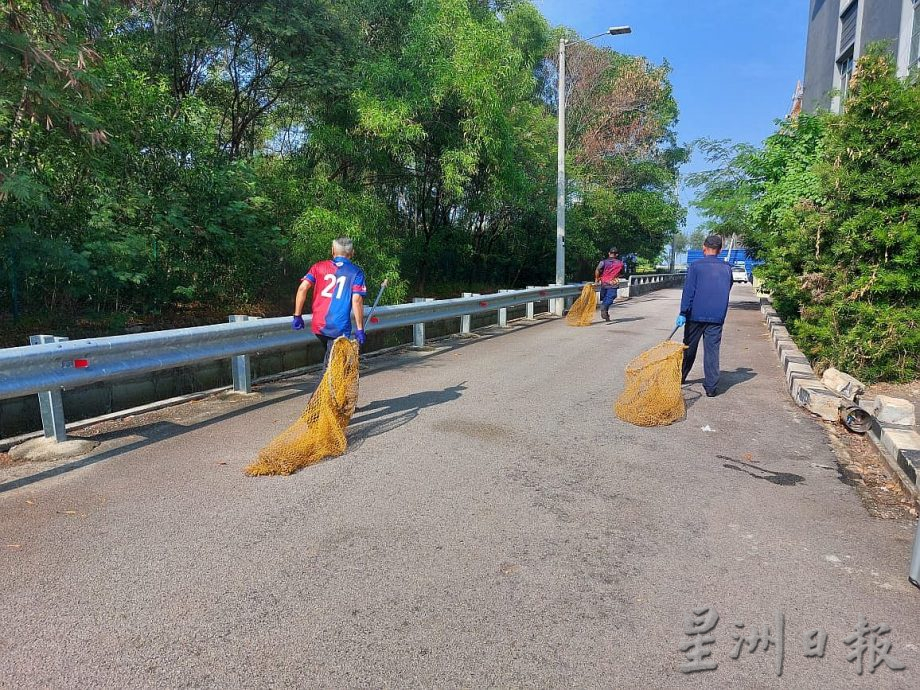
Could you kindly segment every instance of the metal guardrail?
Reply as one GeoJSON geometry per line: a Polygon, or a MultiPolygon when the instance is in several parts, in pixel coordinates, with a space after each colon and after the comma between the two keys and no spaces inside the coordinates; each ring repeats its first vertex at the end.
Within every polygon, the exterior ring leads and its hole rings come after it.
{"type": "Polygon", "coordinates": [[[651,274],[631,275],[628,280],[628,293],[629,297],[636,297],[660,288],[682,286],[686,277],[686,273],[661,273],[659,274],[651,274]]]}
{"type": "Polygon", "coordinates": [[[678,282],[682,281],[686,274],[678,273],[664,273],[662,274],[649,274],[631,275],[628,280],[628,285],[630,288],[634,285],[642,285],[666,282],[678,282]]]}
{"type": "MultiPolygon", "coordinates": [[[[223,359],[231,359],[235,391],[251,392],[249,355],[280,349],[293,349],[315,338],[309,328],[299,332],[291,331],[291,317],[264,318],[233,316],[230,323],[99,338],[68,340],[51,336],[33,336],[32,345],[0,350],[0,400],[38,394],[40,398],[44,436],[62,441],[66,439],[60,391],[110,380],[223,359]]],[[[424,323],[461,318],[461,332],[469,332],[470,316],[496,311],[500,325],[505,325],[508,308],[527,304],[528,317],[533,316],[533,303],[569,299],[581,294],[582,284],[550,286],[441,300],[423,300],[407,304],[379,307],[364,330],[370,332],[413,326],[415,344],[424,344],[424,323]]],[[[305,316],[305,324],[311,323],[311,317],[305,316]]]]}

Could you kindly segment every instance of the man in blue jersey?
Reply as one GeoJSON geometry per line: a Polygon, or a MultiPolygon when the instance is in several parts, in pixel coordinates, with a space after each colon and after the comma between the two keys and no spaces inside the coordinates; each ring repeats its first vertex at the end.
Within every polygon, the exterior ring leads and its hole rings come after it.
{"type": "Polygon", "coordinates": [[[295,307],[292,324],[293,330],[301,330],[305,327],[302,315],[310,287],[315,287],[312,303],[312,331],[325,347],[324,368],[328,365],[329,358],[334,340],[341,336],[350,337],[352,329],[351,318],[353,314],[356,326],[355,338],[360,346],[365,342],[363,303],[366,288],[364,271],[351,261],[354,251],[352,239],[341,236],[332,242],[332,259],[315,263],[302,279],[295,298],[295,307]]]}
{"type": "Polygon", "coordinates": [[[710,234],[703,243],[704,257],[689,266],[683,290],[679,315],[676,321],[678,327],[684,326],[684,343],[687,347],[684,353],[682,371],[682,384],[686,380],[695,360],[700,340],[704,339],[704,387],[707,397],[714,397],[719,379],[719,356],[723,325],[727,312],[730,292],[733,283],[731,266],[718,258],[722,245],[722,237],[710,234]]]}

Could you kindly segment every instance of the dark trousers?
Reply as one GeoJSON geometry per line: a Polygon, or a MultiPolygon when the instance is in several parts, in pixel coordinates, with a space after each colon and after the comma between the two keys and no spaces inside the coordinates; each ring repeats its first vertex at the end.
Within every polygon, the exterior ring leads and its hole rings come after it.
{"type": "Polygon", "coordinates": [[[617,296],[617,287],[606,286],[602,285],[600,291],[600,299],[602,306],[602,310],[606,312],[613,303],[617,296]]]}
{"type": "Polygon", "coordinates": [[[327,368],[331,354],[334,342],[336,338],[316,333],[316,338],[323,344],[325,351],[323,363],[323,372],[327,368]]]}
{"type": "Polygon", "coordinates": [[[692,321],[685,323],[683,343],[688,347],[684,352],[682,370],[682,383],[686,381],[695,361],[700,340],[704,339],[704,388],[707,393],[714,393],[720,377],[719,364],[719,355],[723,324],[692,321]]]}

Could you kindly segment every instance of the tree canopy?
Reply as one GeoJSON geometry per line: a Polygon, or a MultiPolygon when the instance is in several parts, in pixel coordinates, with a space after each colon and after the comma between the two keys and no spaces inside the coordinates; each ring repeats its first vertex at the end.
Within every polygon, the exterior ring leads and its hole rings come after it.
{"type": "MultiPolygon", "coordinates": [[[[462,0],[88,0],[18,0],[0,19],[0,304],[5,311],[63,320],[89,314],[154,315],[181,305],[233,309],[287,310],[295,279],[313,262],[326,256],[333,236],[351,234],[372,284],[390,277],[389,299],[550,281],[553,270],[555,194],[555,43],[567,30],[551,28],[531,2],[462,0]]],[[[583,44],[572,48],[567,86],[570,93],[568,271],[573,278],[590,278],[590,264],[612,243],[650,259],[658,255],[684,215],[672,190],[677,169],[687,156],[673,135],[677,113],[666,66],[583,44]]]]}

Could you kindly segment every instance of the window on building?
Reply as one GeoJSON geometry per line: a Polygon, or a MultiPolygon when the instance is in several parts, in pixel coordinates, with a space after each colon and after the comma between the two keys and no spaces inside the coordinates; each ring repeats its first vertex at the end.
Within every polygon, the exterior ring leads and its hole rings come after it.
{"type": "Polygon", "coordinates": [[[910,48],[909,67],[916,68],[920,59],[920,1],[915,0],[914,7],[912,34],[910,48]]]}
{"type": "Polygon", "coordinates": [[[840,36],[839,53],[842,53],[855,44],[857,29],[858,8],[859,2],[852,2],[843,13],[840,17],[841,26],[840,29],[840,36]]]}
{"type": "Polygon", "coordinates": [[[837,64],[840,76],[839,112],[843,112],[845,102],[848,95],[851,80],[855,65],[852,50],[847,55],[839,60],[837,64]]]}

